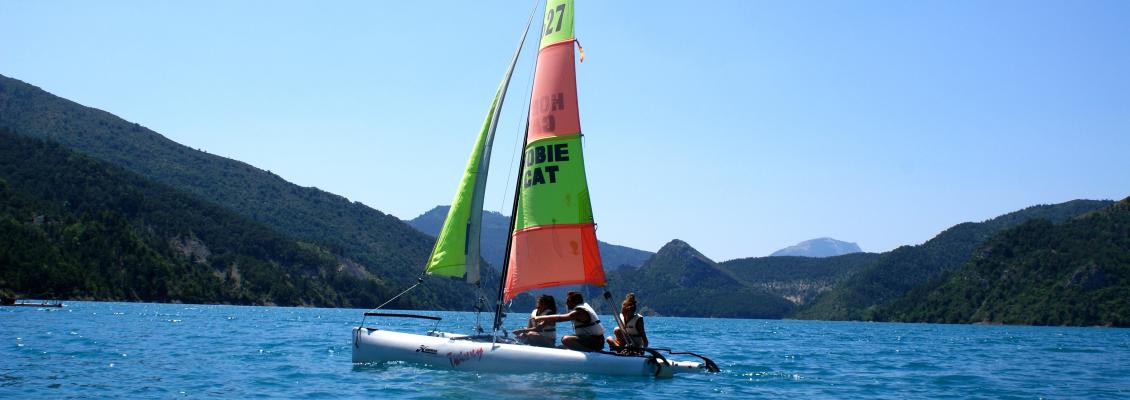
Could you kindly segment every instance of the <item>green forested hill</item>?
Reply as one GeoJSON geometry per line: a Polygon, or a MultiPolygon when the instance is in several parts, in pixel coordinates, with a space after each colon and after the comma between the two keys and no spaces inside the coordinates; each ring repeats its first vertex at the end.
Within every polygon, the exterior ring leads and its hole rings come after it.
{"type": "MultiPolygon", "coordinates": [[[[424,263],[431,249],[433,239],[413,229],[398,219],[366,206],[318,189],[297,186],[269,172],[258,169],[245,163],[209,154],[181,145],[135,123],[131,123],[106,112],[77,104],[15,79],[0,76],[0,126],[19,134],[52,141],[79,152],[114,164],[176,189],[185,191],[256,221],[279,233],[317,246],[349,260],[375,278],[374,298],[388,298],[421,276],[424,263]]],[[[476,298],[472,288],[455,279],[427,278],[427,283],[392,306],[406,308],[468,309],[476,298]]],[[[483,285],[494,284],[498,278],[487,277],[483,285]]]]}
{"type": "Polygon", "coordinates": [[[76,153],[54,143],[17,136],[0,129],[0,287],[25,297],[175,302],[337,306],[372,303],[375,281],[354,278],[349,270],[338,271],[339,261],[322,249],[282,236],[254,221],[189,195],[150,181],[134,173],[76,153]]]}
{"type": "Polygon", "coordinates": [[[820,296],[812,303],[796,312],[793,317],[808,319],[843,320],[876,320],[875,312],[900,298],[917,286],[924,284],[946,271],[955,269],[970,259],[975,248],[996,233],[1030,220],[1041,219],[1057,223],[1111,204],[1110,201],[1075,200],[1059,204],[1034,206],[978,223],[963,223],[950,228],[924,243],[916,246],[904,246],[883,254],[876,262],[849,278],[832,290],[820,296]]]}
{"type": "Polygon", "coordinates": [[[1114,205],[1057,225],[1043,219],[1029,221],[999,234],[980,247],[970,262],[928,285],[921,286],[880,314],[884,318],[896,321],[957,323],[987,322],[1013,324],[1130,326],[1130,197],[1114,205]]]}

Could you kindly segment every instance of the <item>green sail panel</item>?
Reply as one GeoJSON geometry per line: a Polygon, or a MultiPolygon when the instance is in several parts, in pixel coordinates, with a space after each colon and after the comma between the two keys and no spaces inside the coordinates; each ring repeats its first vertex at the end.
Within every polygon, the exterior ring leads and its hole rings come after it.
{"type": "Polygon", "coordinates": [[[479,201],[476,201],[476,188],[481,180],[485,182],[486,176],[480,176],[480,167],[484,168],[489,165],[489,160],[484,160],[485,149],[492,135],[491,127],[495,125],[495,110],[498,105],[501,89],[500,93],[496,93],[473,149],[442,228],[438,235],[426,269],[426,274],[451,277],[460,277],[466,274],[471,246],[470,242],[473,236],[471,218],[474,213],[478,213],[481,218],[481,195],[479,201]],[[480,205],[476,211],[472,208],[476,202],[480,205]]]}
{"type": "Polygon", "coordinates": [[[539,48],[543,48],[551,44],[574,39],[574,33],[573,0],[549,0],[546,5],[545,14],[545,19],[543,23],[539,48]]]}
{"type": "Polygon", "coordinates": [[[527,146],[523,173],[520,204],[515,225],[515,231],[521,231],[530,227],[557,224],[573,224],[592,223],[593,219],[584,164],[580,134],[550,137],[533,142],[527,146]]]}
{"type": "Polygon", "coordinates": [[[499,86],[488,110],[487,116],[481,128],[447,216],[439,234],[425,270],[426,274],[451,277],[466,276],[468,283],[479,284],[480,245],[481,219],[492,146],[498,121],[509,83],[530,26],[529,20],[502,81],[499,86]]]}

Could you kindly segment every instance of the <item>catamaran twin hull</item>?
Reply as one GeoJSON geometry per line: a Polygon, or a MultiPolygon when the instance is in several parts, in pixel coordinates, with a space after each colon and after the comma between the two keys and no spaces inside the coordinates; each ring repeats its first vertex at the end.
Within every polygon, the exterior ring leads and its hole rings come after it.
{"type": "Polygon", "coordinates": [[[516,344],[492,343],[488,341],[476,341],[465,336],[436,333],[424,336],[363,327],[353,329],[353,342],[352,359],[353,363],[369,363],[399,361],[421,364],[436,368],[482,372],[519,373],[547,372],[552,373],[579,373],[627,376],[649,376],[668,377],[675,373],[686,372],[708,372],[704,363],[666,360],[653,355],[643,356],[576,351],[516,344]]]}

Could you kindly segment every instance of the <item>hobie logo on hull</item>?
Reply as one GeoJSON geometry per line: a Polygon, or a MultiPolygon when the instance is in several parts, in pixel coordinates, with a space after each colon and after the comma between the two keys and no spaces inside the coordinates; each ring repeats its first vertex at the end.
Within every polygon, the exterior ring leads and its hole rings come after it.
{"type": "Polygon", "coordinates": [[[425,345],[420,345],[420,347],[419,348],[414,351],[428,354],[437,355],[438,351],[425,345]]]}

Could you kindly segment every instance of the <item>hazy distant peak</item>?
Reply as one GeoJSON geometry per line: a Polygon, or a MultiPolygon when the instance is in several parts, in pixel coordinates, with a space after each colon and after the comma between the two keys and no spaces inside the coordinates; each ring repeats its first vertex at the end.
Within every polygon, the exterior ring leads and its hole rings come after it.
{"type": "Polygon", "coordinates": [[[796,245],[784,248],[773,253],[769,256],[793,256],[816,257],[828,257],[860,252],[863,250],[855,243],[842,241],[827,237],[822,237],[801,242],[796,245]]]}

